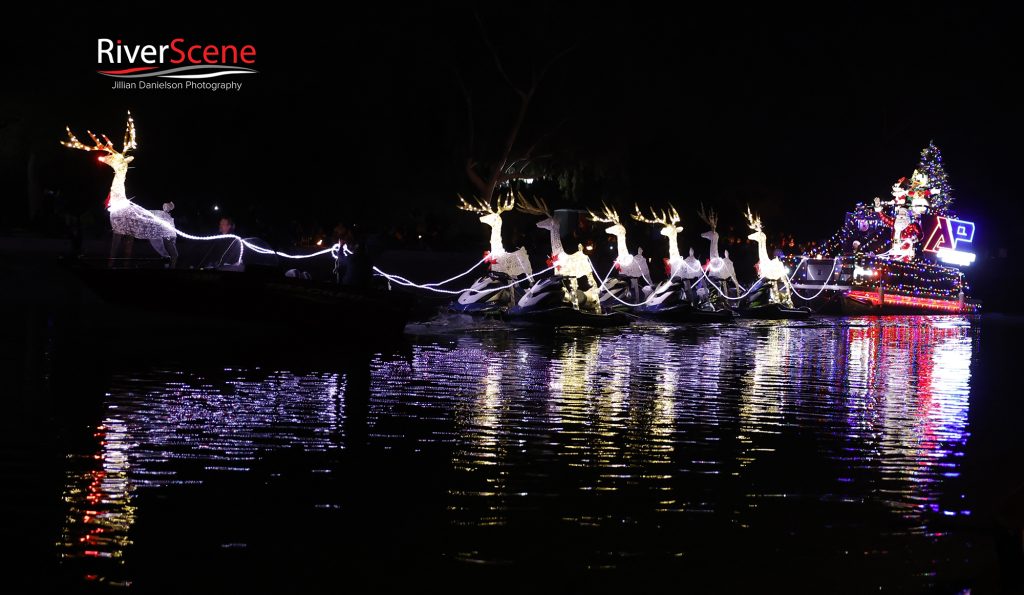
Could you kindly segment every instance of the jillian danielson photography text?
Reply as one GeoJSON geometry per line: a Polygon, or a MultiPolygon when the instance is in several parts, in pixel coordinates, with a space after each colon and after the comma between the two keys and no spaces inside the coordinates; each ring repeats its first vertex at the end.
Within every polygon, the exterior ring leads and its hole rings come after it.
{"type": "Polygon", "coordinates": [[[242,89],[243,83],[239,81],[222,82],[200,81],[189,80],[185,81],[147,81],[143,80],[137,81],[115,80],[110,88],[114,90],[189,90],[212,91],[238,91],[242,89]]]}

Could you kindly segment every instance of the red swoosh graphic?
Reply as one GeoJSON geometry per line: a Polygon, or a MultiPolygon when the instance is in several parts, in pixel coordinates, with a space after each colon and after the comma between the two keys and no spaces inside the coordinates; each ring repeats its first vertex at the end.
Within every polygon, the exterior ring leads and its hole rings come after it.
{"type": "Polygon", "coordinates": [[[151,66],[149,67],[139,67],[126,69],[122,70],[108,71],[97,71],[98,73],[105,74],[126,74],[143,71],[153,70],[157,68],[156,66],[151,66]]]}

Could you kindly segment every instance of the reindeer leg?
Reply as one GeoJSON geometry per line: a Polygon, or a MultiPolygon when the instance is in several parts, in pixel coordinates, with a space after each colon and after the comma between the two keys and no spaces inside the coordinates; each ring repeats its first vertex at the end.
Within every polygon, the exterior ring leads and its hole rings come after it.
{"type": "Polygon", "coordinates": [[[794,303],[792,298],[793,288],[788,276],[784,276],[785,296],[785,301],[788,307],[795,308],[794,303]]]}
{"type": "Polygon", "coordinates": [[[178,255],[176,247],[176,238],[164,238],[163,240],[164,248],[167,252],[169,256],[170,260],[170,268],[175,268],[178,255]]]}
{"type": "Polygon", "coordinates": [[[578,283],[577,278],[573,277],[569,279],[569,289],[571,305],[575,310],[579,310],[578,289],[578,283]]]}
{"type": "Polygon", "coordinates": [[[119,257],[120,253],[120,247],[122,239],[122,235],[114,231],[112,234],[108,263],[108,267],[113,268],[115,265],[115,258],[119,257]]]}
{"type": "Polygon", "coordinates": [[[602,313],[599,297],[599,288],[593,274],[589,272],[586,276],[589,286],[586,294],[592,303],[597,315],[602,313]]]}
{"type": "Polygon", "coordinates": [[[124,257],[129,260],[133,257],[134,236],[130,235],[126,235],[124,238],[124,257]]]}

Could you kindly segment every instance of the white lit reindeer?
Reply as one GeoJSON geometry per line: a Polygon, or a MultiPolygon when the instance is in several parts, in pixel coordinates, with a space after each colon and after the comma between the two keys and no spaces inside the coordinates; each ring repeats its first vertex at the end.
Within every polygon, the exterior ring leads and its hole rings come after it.
{"type": "Polygon", "coordinates": [[[727,250],[724,258],[719,255],[718,248],[719,235],[717,231],[717,214],[712,210],[706,211],[701,204],[699,212],[700,218],[711,228],[700,236],[710,241],[710,255],[706,270],[709,278],[721,287],[725,295],[729,295],[728,281],[731,280],[738,293],[740,289],[740,285],[736,277],[733,263],[728,257],[727,250]]]}
{"type": "Polygon", "coordinates": [[[606,204],[602,204],[604,208],[601,216],[589,211],[589,216],[593,221],[613,224],[604,231],[617,239],[617,254],[614,264],[617,274],[605,281],[605,290],[601,295],[601,305],[605,308],[613,308],[623,305],[622,302],[634,303],[643,301],[652,290],[648,265],[642,249],[638,247],[637,255],[631,255],[628,251],[625,228],[621,223],[617,212],[606,204]]]}
{"type": "Polygon", "coordinates": [[[564,288],[563,298],[573,309],[591,312],[600,314],[599,289],[593,274],[591,262],[584,252],[581,245],[573,254],[566,253],[562,247],[559,223],[543,199],[530,200],[520,194],[517,198],[517,208],[524,213],[543,216],[542,220],[537,223],[537,228],[549,230],[551,247],[550,264],[554,270],[553,281],[535,284],[519,302],[520,311],[526,311],[532,307],[547,303],[554,292],[554,281],[564,288]],[[583,291],[579,291],[579,278],[585,278],[589,287],[583,291]],[[560,282],[567,281],[567,286],[560,282]]]}
{"type": "Polygon", "coordinates": [[[669,255],[665,261],[667,279],[659,283],[646,300],[643,310],[649,312],[657,312],[679,307],[680,303],[694,304],[697,300],[692,288],[693,282],[702,276],[701,264],[693,256],[692,248],[688,258],[681,257],[678,246],[678,235],[684,229],[677,224],[682,220],[677,210],[670,205],[667,210],[657,212],[652,208],[649,216],[645,216],[636,204],[633,216],[634,220],[660,226],[660,234],[667,238],[669,255]]]}
{"type": "Polygon", "coordinates": [[[753,232],[747,238],[757,242],[759,260],[757,266],[758,273],[761,280],[769,284],[770,288],[770,301],[793,309],[792,288],[788,275],[788,270],[783,262],[777,258],[769,259],[766,247],[766,236],[763,232],[760,218],[752,213],[748,206],[746,214],[749,227],[753,232]]]}
{"type": "Polygon", "coordinates": [[[533,273],[527,251],[524,246],[513,252],[505,251],[502,240],[502,214],[513,209],[515,202],[511,196],[504,200],[500,199],[496,208],[492,208],[490,203],[478,198],[472,204],[460,196],[459,209],[480,215],[479,220],[491,228],[489,251],[484,256],[490,268],[489,273],[479,279],[452,304],[451,309],[462,312],[486,313],[514,304],[516,292],[509,285],[516,280],[533,273]]]}
{"type": "Polygon", "coordinates": [[[676,225],[682,220],[676,209],[670,205],[668,209],[658,213],[652,208],[650,212],[650,217],[643,215],[638,205],[635,205],[635,211],[632,216],[637,221],[661,226],[660,234],[666,237],[668,241],[668,257],[665,261],[667,274],[670,279],[681,274],[684,261],[679,252],[677,237],[684,229],[676,225]]]}
{"type": "Polygon", "coordinates": [[[108,137],[101,134],[102,141],[90,131],[86,131],[94,144],[87,145],[79,141],[67,126],[68,141],[59,141],[65,147],[87,151],[96,151],[106,153],[98,157],[98,161],[107,164],[115,171],[107,202],[113,234],[111,256],[115,258],[126,237],[128,242],[125,253],[129,255],[131,238],[148,239],[156,251],[166,258],[170,258],[173,265],[178,256],[175,243],[176,235],[173,219],[169,213],[174,207],[173,203],[165,203],[163,210],[148,211],[126,198],[125,181],[129,166],[134,158],[127,153],[137,148],[136,131],[130,111],[121,151],[117,151],[108,137]]]}

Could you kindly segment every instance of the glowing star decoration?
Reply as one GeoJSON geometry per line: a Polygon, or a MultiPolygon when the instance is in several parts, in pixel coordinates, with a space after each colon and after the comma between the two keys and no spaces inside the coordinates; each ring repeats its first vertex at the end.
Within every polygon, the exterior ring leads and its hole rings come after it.
{"type": "Polygon", "coordinates": [[[710,255],[709,260],[705,268],[708,275],[714,282],[719,283],[728,296],[728,281],[731,280],[738,292],[741,287],[737,279],[732,261],[727,258],[728,254],[726,251],[726,258],[720,257],[718,250],[719,235],[717,231],[717,214],[712,210],[706,211],[701,204],[698,216],[709,226],[710,230],[700,235],[710,242],[710,255]]]}
{"type": "Polygon", "coordinates": [[[173,220],[169,212],[174,203],[167,203],[168,209],[148,211],[130,201],[126,196],[125,181],[130,164],[135,158],[127,153],[137,148],[136,130],[133,118],[129,112],[121,151],[117,150],[107,136],[101,134],[99,138],[90,131],[86,131],[93,143],[89,145],[83,143],[66,127],[69,140],[59,142],[65,147],[79,150],[103,152],[97,160],[111,167],[115,171],[107,201],[107,206],[113,231],[118,235],[150,240],[154,247],[165,257],[177,258],[173,242],[176,237],[173,220]]]}
{"type": "Polygon", "coordinates": [[[771,287],[771,302],[783,304],[789,307],[793,307],[791,295],[792,288],[785,264],[778,258],[770,259],[767,254],[766,243],[766,236],[763,232],[760,218],[752,213],[748,205],[746,216],[749,226],[752,232],[747,238],[755,241],[758,245],[758,252],[759,260],[757,266],[759,277],[772,282],[771,287]],[[781,290],[779,286],[780,280],[782,285],[781,290]]]}
{"type": "Polygon", "coordinates": [[[669,280],[673,277],[678,275],[683,264],[683,260],[679,252],[677,238],[678,234],[683,231],[683,227],[677,226],[681,219],[676,209],[670,205],[668,209],[657,212],[651,207],[650,212],[650,217],[643,215],[638,205],[636,205],[632,217],[637,221],[661,226],[660,233],[667,238],[669,255],[665,262],[666,270],[669,280]]]}
{"type": "Polygon", "coordinates": [[[959,248],[964,244],[972,244],[975,230],[975,223],[942,216],[937,216],[933,227],[928,235],[928,239],[924,243],[922,251],[936,254],[939,259],[950,264],[965,266],[970,264],[976,259],[973,253],[960,251],[959,248]]]}
{"type": "Polygon", "coordinates": [[[493,208],[481,199],[475,199],[473,204],[466,201],[463,197],[459,196],[460,202],[458,208],[465,211],[480,214],[479,220],[491,228],[489,252],[485,255],[491,271],[506,274],[514,279],[524,275],[528,276],[532,274],[532,269],[527,251],[523,246],[511,253],[505,251],[501,237],[502,223],[501,215],[513,209],[515,203],[514,198],[510,197],[506,200],[499,200],[497,208],[493,208]]]}
{"type": "Polygon", "coordinates": [[[586,300],[585,309],[600,312],[599,287],[593,275],[593,269],[590,259],[585,254],[581,244],[576,252],[569,254],[565,252],[561,244],[559,224],[543,199],[531,200],[520,194],[517,198],[517,209],[528,214],[538,215],[545,217],[535,225],[539,228],[549,230],[551,247],[550,265],[554,267],[555,274],[569,280],[568,300],[575,309],[581,309],[577,292],[578,278],[585,277],[589,287],[584,293],[586,300]]]}

